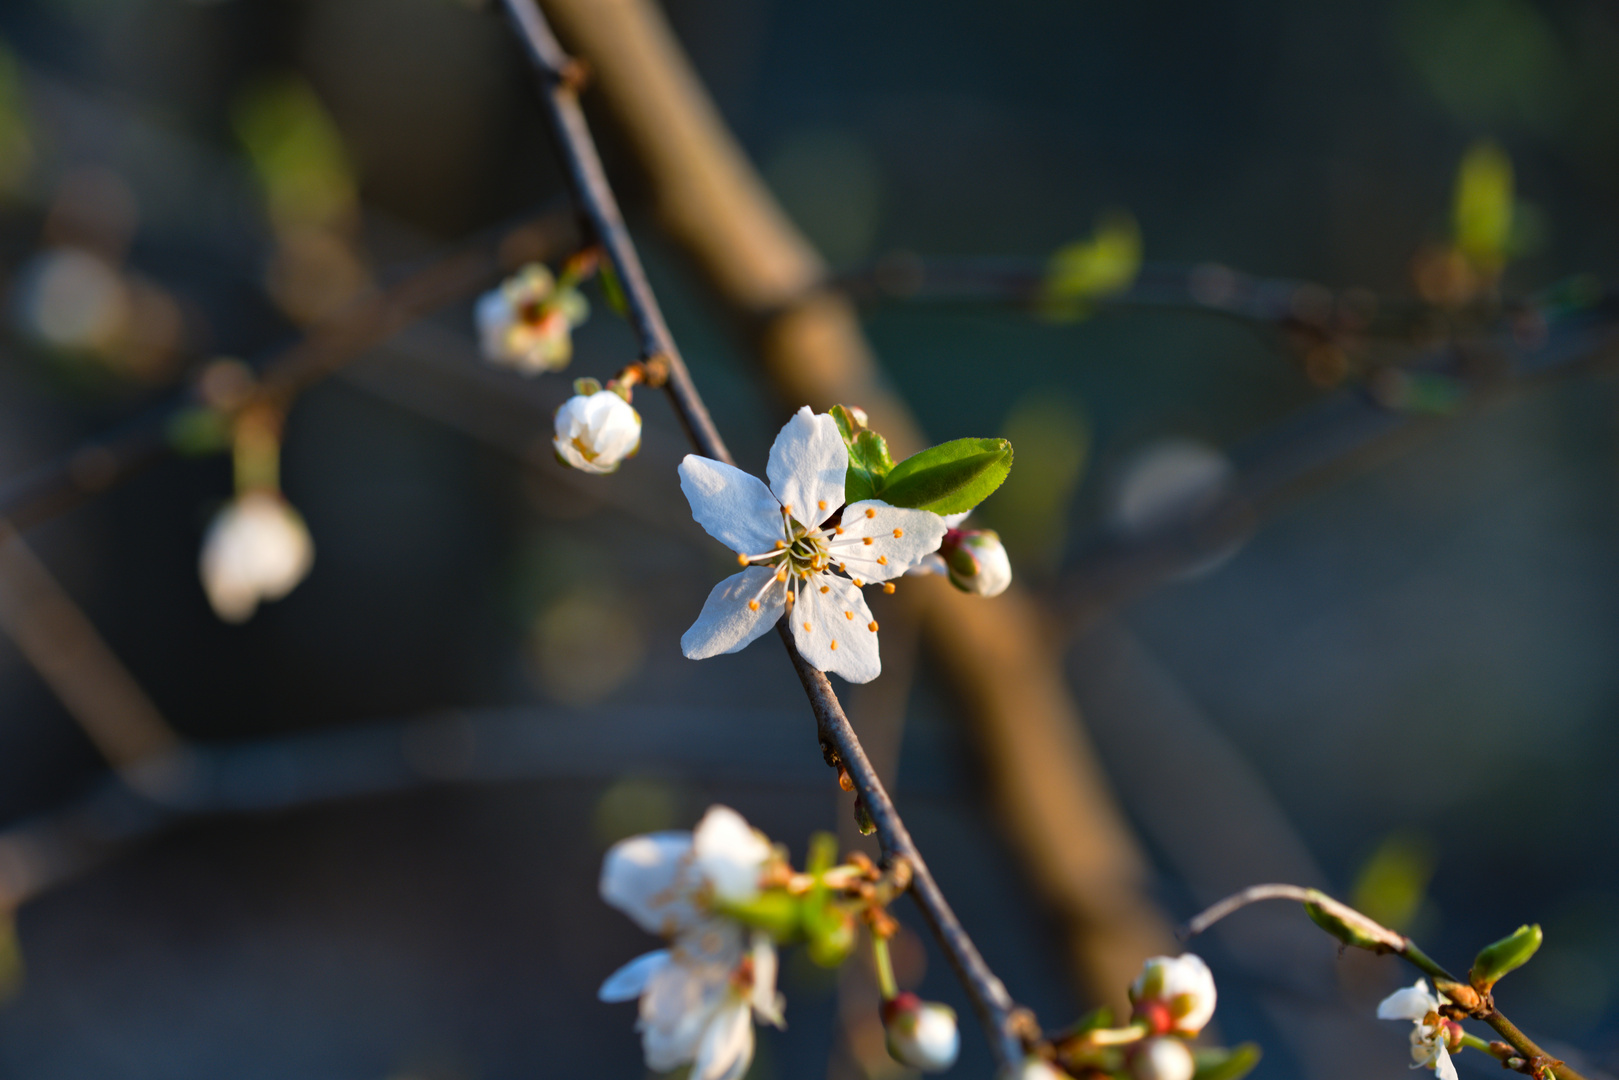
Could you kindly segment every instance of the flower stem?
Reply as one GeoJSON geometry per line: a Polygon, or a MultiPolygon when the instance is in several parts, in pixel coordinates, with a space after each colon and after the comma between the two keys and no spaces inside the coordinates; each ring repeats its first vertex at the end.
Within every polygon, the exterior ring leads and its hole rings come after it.
{"type": "Polygon", "coordinates": [[[871,935],[873,959],[879,988],[884,1001],[892,1000],[897,996],[898,990],[887,937],[874,932],[871,935]]]}

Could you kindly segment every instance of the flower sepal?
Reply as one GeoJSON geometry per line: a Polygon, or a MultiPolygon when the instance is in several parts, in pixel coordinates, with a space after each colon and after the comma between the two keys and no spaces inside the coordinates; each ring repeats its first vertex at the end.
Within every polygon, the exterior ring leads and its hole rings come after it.
{"type": "Polygon", "coordinates": [[[805,902],[803,897],[791,895],[786,889],[766,889],[746,902],[730,902],[716,901],[713,906],[716,912],[749,926],[767,932],[777,944],[790,944],[804,936],[803,910],[805,902]]]}

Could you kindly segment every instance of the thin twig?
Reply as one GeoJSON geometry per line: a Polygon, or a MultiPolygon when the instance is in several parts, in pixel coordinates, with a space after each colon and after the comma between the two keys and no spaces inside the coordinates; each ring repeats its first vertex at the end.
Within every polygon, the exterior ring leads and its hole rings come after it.
{"type": "Polygon", "coordinates": [[[1489,994],[1479,995],[1470,989],[1466,980],[1459,979],[1431,958],[1408,938],[1381,926],[1363,914],[1315,890],[1287,884],[1262,884],[1247,888],[1214,904],[1187,922],[1182,933],[1183,939],[1194,936],[1235,911],[1255,902],[1271,899],[1285,899],[1318,906],[1348,923],[1352,928],[1378,941],[1381,947],[1377,951],[1393,952],[1436,981],[1436,989],[1444,991],[1447,983],[1456,986],[1455,993],[1474,993],[1475,1000],[1470,1000],[1467,1014],[1489,1025],[1524,1058],[1530,1070],[1548,1069],[1557,1080],[1586,1080],[1579,1072],[1549,1054],[1519,1029],[1495,1007],[1489,994]]]}
{"type": "MultiPolygon", "coordinates": [[[[663,355],[669,362],[668,392],[699,453],[731,464],[731,459],[679,355],[627,231],[577,99],[580,66],[569,60],[533,0],[504,0],[506,8],[541,76],[544,100],[576,194],[618,276],[645,356],[663,355]]],[[[993,1054],[1003,1067],[1011,1067],[1023,1057],[1018,1030],[1031,1022],[1014,1004],[1003,983],[992,973],[945,900],[864,751],[827,678],[802,657],[782,623],[782,640],[809,697],[823,743],[832,746],[872,817],[886,856],[909,862],[915,875],[911,892],[971,998],[977,1014],[990,1035],[993,1054]]]]}

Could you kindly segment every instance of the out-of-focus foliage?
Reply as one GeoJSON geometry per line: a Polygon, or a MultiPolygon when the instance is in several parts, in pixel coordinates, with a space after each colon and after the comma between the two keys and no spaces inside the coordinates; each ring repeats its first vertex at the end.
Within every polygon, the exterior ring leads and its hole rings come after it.
{"type": "Polygon", "coordinates": [[[1419,915],[1436,867],[1436,854],[1430,840],[1416,833],[1396,832],[1381,842],[1360,870],[1351,890],[1351,906],[1378,922],[1395,930],[1409,930],[1419,915]]]}
{"type": "Polygon", "coordinates": [[[1129,289],[1141,269],[1142,245],[1139,228],[1133,216],[1124,210],[1112,210],[1099,219],[1092,237],[1061,247],[1049,260],[1041,310],[1046,317],[1058,321],[1071,321],[1085,318],[1091,310],[1091,302],[1129,289]]]}
{"type": "Polygon", "coordinates": [[[1399,40],[1410,63],[1439,102],[1457,117],[1478,124],[1514,124],[1542,132],[1552,131],[1564,122],[1574,104],[1576,92],[1570,60],[1551,23],[1528,0],[1417,0],[1399,6],[1399,40]]]}
{"type": "Polygon", "coordinates": [[[33,164],[34,148],[30,133],[23,87],[19,66],[14,56],[4,43],[0,41],[0,201],[12,200],[19,194],[33,164]]]}
{"type": "Polygon", "coordinates": [[[1061,395],[1038,389],[1019,400],[1001,426],[1011,444],[1016,446],[1021,465],[998,493],[986,516],[993,521],[1016,565],[1047,573],[1057,565],[1066,542],[1068,509],[1086,467],[1090,441],[1089,425],[1077,408],[1061,395]]]}
{"type": "Polygon", "coordinates": [[[1455,240],[1461,252],[1483,272],[1497,274],[1506,263],[1513,237],[1514,213],[1514,188],[1512,163],[1503,150],[1493,142],[1483,141],[1473,145],[1462,160],[1457,177],[1453,208],[1453,228],[1455,240]]]}
{"type": "Polygon", "coordinates": [[[253,85],[239,100],[234,111],[234,125],[267,196],[272,221],[278,230],[335,226],[347,222],[357,211],[357,194],[353,171],[335,124],[308,83],[291,75],[253,85]]]}

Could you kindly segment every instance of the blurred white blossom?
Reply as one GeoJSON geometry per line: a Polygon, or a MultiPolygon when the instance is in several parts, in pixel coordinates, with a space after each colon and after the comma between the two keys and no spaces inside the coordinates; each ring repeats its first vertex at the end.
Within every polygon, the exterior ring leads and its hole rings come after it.
{"type": "Polygon", "coordinates": [[[715,586],[695,623],[682,638],[683,653],[694,660],[741,650],[787,615],[798,651],[814,666],[860,684],[873,680],[881,671],[875,622],[860,590],[868,582],[885,582],[906,572],[938,547],[946,528],[944,519],[927,511],[899,508],[874,499],[843,506],[848,450],[832,417],[803,408],[783,427],[770,451],[767,467],[770,486],[730,465],[689,454],[678,470],[695,519],[715,538],[736,552],[744,570],[715,586]]]}
{"type": "Polygon", "coordinates": [[[1160,1036],[1145,1040],[1135,1048],[1129,1059],[1131,1076],[1136,1080],[1192,1080],[1196,1067],[1192,1054],[1184,1042],[1174,1036],[1160,1036]]]}
{"type": "Polygon", "coordinates": [[[639,414],[620,394],[612,390],[602,390],[589,394],[576,394],[558,408],[555,417],[554,445],[559,462],[588,473],[605,474],[616,471],[623,460],[635,454],[639,448],[642,424],[639,414]]]}
{"type": "Polygon", "coordinates": [[[559,288],[551,272],[541,264],[530,264],[478,300],[474,314],[483,354],[490,362],[531,374],[564,369],[572,357],[572,331],[588,317],[588,303],[578,291],[570,287],[559,288]]]}
{"type": "Polygon", "coordinates": [[[1130,987],[1129,996],[1138,1019],[1145,1020],[1156,1034],[1175,1033],[1190,1037],[1198,1034],[1211,1018],[1216,1006],[1216,990],[1212,975],[1206,964],[1196,955],[1186,954],[1178,958],[1162,956],[1150,958],[1145,962],[1142,972],[1130,987]]]}
{"type": "Polygon", "coordinates": [[[959,1033],[955,1011],[942,1003],[923,1001],[915,993],[903,992],[882,1005],[882,1014],[890,1056],[902,1064],[927,1072],[945,1071],[955,1063],[959,1049],[959,1033]]]}
{"type": "Polygon", "coordinates": [[[314,556],[312,540],[303,519],[279,494],[256,490],[242,494],[217,513],[207,532],[200,555],[199,572],[209,600],[220,619],[239,624],[252,616],[260,602],[283,598],[309,573],[314,556]]]}

